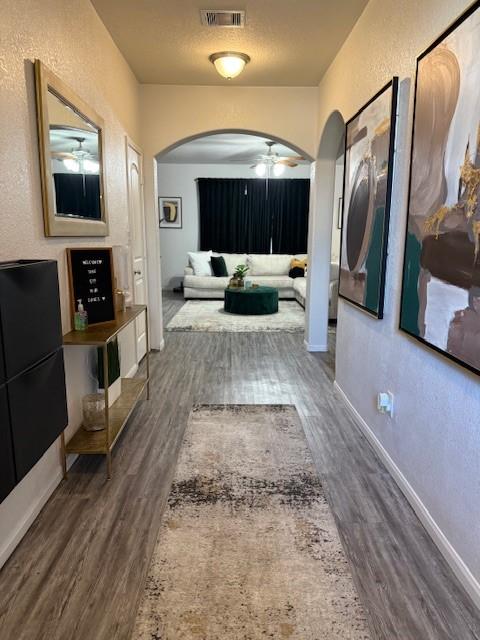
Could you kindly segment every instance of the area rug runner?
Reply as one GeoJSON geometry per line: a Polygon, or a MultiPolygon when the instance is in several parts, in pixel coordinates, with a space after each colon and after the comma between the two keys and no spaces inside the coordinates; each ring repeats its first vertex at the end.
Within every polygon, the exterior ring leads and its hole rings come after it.
{"type": "Polygon", "coordinates": [[[167,507],[153,557],[133,636],[134,640],[250,640],[267,638],[301,640],[357,640],[369,638],[363,610],[359,603],[345,556],[295,408],[288,405],[216,405],[196,407],[191,413],[167,507]]]}
{"type": "Polygon", "coordinates": [[[303,332],[305,327],[305,313],[303,309],[296,301],[280,300],[278,313],[265,315],[238,315],[225,312],[223,308],[223,300],[192,300],[186,302],[167,325],[167,331],[216,332],[271,332],[276,331],[303,332]]]}

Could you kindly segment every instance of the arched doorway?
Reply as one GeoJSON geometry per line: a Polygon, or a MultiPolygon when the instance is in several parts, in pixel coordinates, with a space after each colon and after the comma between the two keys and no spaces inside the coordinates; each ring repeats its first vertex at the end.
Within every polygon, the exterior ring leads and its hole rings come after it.
{"type": "MultiPolygon", "coordinates": [[[[239,138],[255,137],[261,139],[264,146],[265,141],[273,141],[281,155],[299,155],[305,159],[304,166],[299,168],[288,168],[286,174],[282,177],[310,177],[310,165],[313,159],[310,154],[297,145],[276,135],[271,135],[265,132],[242,129],[222,129],[189,136],[181,139],[157,153],[154,158],[155,196],[155,236],[156,246],[155,253],[158,258],[158,270],[159,274],[157,291],[161,292],[162,287],[170,289],[177,286],[182,279],[187,257],[187,251],[197,251],[198,232],[193,231],[189,239],[180,244],[178,251],[170,245],[171,238],[177,242],[181,235],[186,236],[185,228],[179,232],[158,230],[158,206],[159,198],[166,196],[170,197],[180,195],[172,192],[170,187],[166,190],[166,181],[162,179],[162,172],[170,171],[176,164],[177,170],[182,162],[182,153],[189,147],[195,146],[196,152],[203,153],[201,146],[202,141],[210,141],[214,149],[221,141],[222,136],[235,136],[239,138]],[[179,263],[172,266],[175,261],[179,263]],[[165,234],[169,235],[168,241],[165,234]]],[[[251,167],[252,161],[243,165],[243,175],[220,175],[216,177],[257,177],[251,167]]],[[[201,156],[200,161],[206,165],[210,162],[216,162],[201,156]]],[[[215,177],[201,173],[197,177],[215,177]]],[[[190,180],[190,191],[194,181],[190,180]]],[[[186,203],[182,202],[184,213],[186,203]]]]}
{"type": "Polygon", "coordinates": [[[306,333],[305,343],[308,350],[321,352],[328,351],[328,333],[331,253],[332,247],[332,224],[337,212],[335,197],[335,174],[345,130],[345,123],[341,114],[336,110],[329,117],[322,132],[317,159],[312,167],[312,178],[309,231],[309,268],[307,284],[306,333]]]}

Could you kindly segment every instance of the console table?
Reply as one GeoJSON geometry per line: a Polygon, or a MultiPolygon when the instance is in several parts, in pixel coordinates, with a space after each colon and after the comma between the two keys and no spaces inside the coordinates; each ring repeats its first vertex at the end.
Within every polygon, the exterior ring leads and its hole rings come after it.
{"type": "Polygon", "coordinates": [[[105,455],[107,459],[107,477],[111,478],[112,471],[111,452],[124,428],[143,391],[147,388],[147,399],[149,399],[149,380],[150,376],[149,361],[149,339],[147,305],[135,305],[122,312],[118,312],[116,320],[105,324],[90,327],[83,331],[71,331],[64,336],[63,341],[65,346],[94,346],[102,348],[103,358],[105,405],[105,429],[100,431],[87,431],[80,427],[66,445],[63,431],[61,435],[63,470],[65,479],[67,474],[66,459],[67,454],[88,454],[105,455]],[[108,406],[108,344],[125,328],[143,313],[145,313],[146,331],[146,377],[121,378],[121,394],[111,407],[108,406]]]}

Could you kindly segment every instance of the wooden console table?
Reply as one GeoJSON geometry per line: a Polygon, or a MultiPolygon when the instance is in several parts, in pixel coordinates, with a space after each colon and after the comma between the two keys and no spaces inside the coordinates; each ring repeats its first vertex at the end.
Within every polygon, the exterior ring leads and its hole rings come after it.
{"type": "Polygon", "coordinates": [[[64,336],[63,340],[64,346],[94,346],[102,348],[105,396],[105,429],[100,431],[87,431],[80,427],[66,445],[64,431],[61,435],[63,470],[65,479],[67,474],[66,459],[67,454],[87,454],[106,455],[107,461],[107,477],[111,478],[112,471],[111,452],[124,428],[143,391],[147,388],[147,399],[149,399],[149,338],[147,305],[135,305],[123,312],[119,312],[115,321],[102,325],[89,327],[84,331],[71,331],[64,336]],[[112,340],[126,327],[138,317],[145,312],[146,332],[146,377],[121,378],[121,394],[111,407],[108,406],[108,343],[112,340]]]}

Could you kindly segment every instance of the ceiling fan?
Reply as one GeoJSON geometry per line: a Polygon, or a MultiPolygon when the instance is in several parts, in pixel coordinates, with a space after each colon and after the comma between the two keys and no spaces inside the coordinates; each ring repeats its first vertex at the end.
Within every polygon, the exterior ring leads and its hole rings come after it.
{"type": "Polygon", "coordinates": [[[286,166],[287,166],[292,168],[298,166],[298,162],[306,159],[302,156],[281,156],[272,148],[276,143],[273,141],[268,141],[264,144],[268,145],[266,154],[261,154],[258,160],[251,168],[254,168],[259,177],[268,177],[273,170],[273,175],[277,177],[283,174],[286,166]]]}
{"type": "Polygon", "coordinates": [[[78,143],[78,147],[74,148],[69,152],[52,152],[52,156],[53,156],[62,161],[66,168],[73,173],[98,173],[99,168],[99,164],[88,150],[83,147],[83,143],[86,141],[84,137],[71,136],[70,139],[75,141],[78,143]]]}

